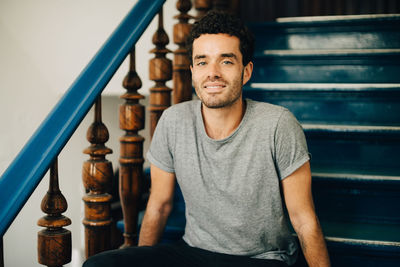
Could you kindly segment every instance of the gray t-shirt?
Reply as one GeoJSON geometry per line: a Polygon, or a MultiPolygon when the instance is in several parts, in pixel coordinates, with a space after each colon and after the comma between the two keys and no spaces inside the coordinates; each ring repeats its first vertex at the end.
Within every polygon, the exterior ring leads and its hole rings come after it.
{"type": "Polygon", "coordinates": [[[201,112],[201,102],[197,100],[174,105],[164,112],[158,123],[147,157],[150,162],[162,170],[175,173],[186,204],[186,224],[184,240],[191,246],[221,253],[236,255],[245,255],[256,258],[283,260],[290,265],[296,260],[297,246],[289,230],[280,188],[280,180],[285,178],[309,160],[306,142],[302,128],[293,115],[285,108],[278,106],[246,99],[247,106],[245,114],[238,128],[227,138],[220,140],[211,139],[206,133],[201,112]]]}

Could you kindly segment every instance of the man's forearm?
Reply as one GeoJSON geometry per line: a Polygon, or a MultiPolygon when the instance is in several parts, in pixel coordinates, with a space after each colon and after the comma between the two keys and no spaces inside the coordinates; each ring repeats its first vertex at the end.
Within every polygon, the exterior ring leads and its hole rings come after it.
{"type": "Polygon", "coordinates": [[[330,261],[322,231],[317,218],[311,223],[305,224],[298,227],[298,229],[295,229],[298,236],[303,253],[307,262],[310,267],[326,267],[330,266],[330,261]]]}
{"type": "Polygon", "coordinates": [[[165,211],[160,211],[162,210],[155,209],[148,207],[146,210],[143,220],[140,232],[138,246],[150,246],[154,245],[158,243],[163,232],[169,215],[169,210],[165,211]]]}

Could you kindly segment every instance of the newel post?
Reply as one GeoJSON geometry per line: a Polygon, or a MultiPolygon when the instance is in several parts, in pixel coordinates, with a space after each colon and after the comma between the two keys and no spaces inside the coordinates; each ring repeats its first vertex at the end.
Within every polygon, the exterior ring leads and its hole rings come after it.
{"type": "Polygon", "coordinates": [[[155,81],[155,85],[150,90],[150,104],[149,108],[150,114],[150,136],[152,137],[158,121],[163,111],[171,105],[171,93],[172,89],[166,86],[166,82],[172,78],[172,61],[165,56],[171,51],[165,47],[169,43],[169,39],[164,29],[163,24],[163,12],[161,8],[158,16],[159,18],[158,28],[156,32],[153,36],[152,42],[156,47],[149,52],[151,53],[155,53],[155,57],[150,60],[149,69],[149,76],[151,80],[155,81]]]}
{"type": "Polygon", "coordinates": [[[82,172],[83,183],[87,193],[83,198],[85,206],[85,217],[83,221],[85,228],[85,254],[87,258],[100,252],[110,249],[111,221],[110,205],[112,197],[108,192],[112,181],[113,175],[112,163],[105,158],[106,155],[112,153],[112,150],[106,147],[105,144],[109,138],[109,133],[101,118],[101,96],[99,96],[94,107],[94,121],[89,128],[87,132],[87,140],[92,144],[84,150],[84,153],[90,155],[90,159],[84,162],[82,172]]]}
{"type": "Polygon", "coordinates": [[[138,132],[144,128],[145,120],[145,107],[138,102],[145,97],[136,92],[141,88],[142,84],[135,70],[135,51],[133,47],[130,56],[130,66],[129,71],[123,82],[123,86],[127,89],[127,93],[121,96],[126,102],[120,106],[119,116],[120,124],[120,128],[126,132],[120,139],[120,173],[119,188],[125,228],[124,235],[124,243],[121,247],[127,247],[136,245],[138,236],[137,229],[138,214],[139,210],[141,195],[141,190],[143,175],[143,146],[144,138],[138,132]]]}
{"type": "Polygon", "coordinates": [[[191,28],[191,24],[187,22],[193,17],[186,13],[191,9],[192,5],[191,0],[178,0],[176,6],[180,14],[174,17],[180,21],[174,25],[173,32],[173,37],[174,43],[178,45],[178,48],[174,51],[173,70],[173,84],[174,104],[193,99],[192,98],[192,88],[190,66],[190,61],[187,55],[186,40],[191,28]]]}
{"type": "Polygon", "coordinates": [[[46,194],[41,203],[41,208],[43,212],[47,214],[38,221],[38,225],[47,228],[38,232],[38,262],[43,265],[54,267],[61,266],[70,262],[71,260],[71,232],[63,227],[70,225],[71,220],[61,214],[67,210],[67,203],[59,188],[58,175],[58,167],[57,158],[55,160],[50,168],[50,176],[49,189],[46,194]]]}

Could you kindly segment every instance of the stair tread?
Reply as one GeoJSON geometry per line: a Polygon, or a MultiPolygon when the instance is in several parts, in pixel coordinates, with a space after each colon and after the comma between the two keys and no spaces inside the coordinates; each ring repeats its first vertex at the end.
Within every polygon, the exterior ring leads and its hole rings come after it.
{"type": "Polygon", "coordinates": [[[400,52],[389,54],[357,54],[335,55],[331,54],[321,55],[316,54],[298,55],[283,54],[281,55],[260,55],[254,58],[254,65],[258,67],[254,69],[252,77],[252,82],[267,83],[390,83],[388,84],[400,83],[400,78],[398,74],[400,69],[400,52]]]}
{"type": "Polygon", "coordinates": [[[382,224],[352,223],[343,222],[325,221],[321,220],[321,226],[325,236],[327,240],[331,240],[342,241],[346,240],[354,242],[369,244],[391,245],[400,247],[400,225],[382,224]]]}
{"type": "Polygon", "coordinates": [[[311,16],[291,17],[287,17],[277,18],[276,20],[279,24],[296,23],[294,22],[301,23],[308,23],[323,22],[327,23],[336,22],[343,22],[347,23],[350,21],[371,20],[375,21],[376,20],[382,20],[389,19],[391,20],[396,19],[400,19],[400,14],[364,14],[360,15],[344,15],[322,16],[311,16]]]}
{"type": "Polygon", "coordinates": [[[400,131],[400,126],[387,126],[365,125],[352,125],[330,124],[321,124],[303,123],[302,126],[305,131],[318,131],[341,132],[345,132],[343,133],[349,132],[370,133],[370,132],[381,133],[399,133],[400,131]]]}
{"type": "Polygon", "coordinates": [[[330,92],[332,91],[347,92],[376,91],[379,92],[386,91],[393,91],[400,92],[400,83],[341,83],[250,83],[249,85],[244,87],[245,91],[255,90],[266,91],[318,91],[330,92]]]}
{"type": "Polygon", "coordinates": [[[385,182],[389,183],[398,184],[400,185],[400,176],[381,174],[383,175],[375,174],[369,174],[347,173],[343,173],[325,172],[327,173],[321,172],[313,172],[312,174],[313,180],[317,179],[322,180],[332,179],[337,180],[348,181],[352,181],[356,182],[358,181],[363,182],[380,183],[385,182]]]}
{"type": "Polygon", "coordinates": [[[387,126],[400,126],[400,83],[392,83],[388,84],[382,83],[314,83],[310,82],[296,83],[287,83],[283,82],[271,83],[263,82],[261,78],[258,83],[256,78],[254,82],[249,84],[243,88],[243,97],[259,101],[287,107],[301,123],[316,123],[337,124],[387,126]]]}
{"type": "Polygon", "coordinates": [[[254,57],[271,56],[302,56],[300,57],[309,56],[355,56],[359,55],[364,56],[372,56],[395,55],[400,55],[400,49],[294,49],[272,50],[268,49],[263,51],[262,53],[256,53],[254,57]]]}

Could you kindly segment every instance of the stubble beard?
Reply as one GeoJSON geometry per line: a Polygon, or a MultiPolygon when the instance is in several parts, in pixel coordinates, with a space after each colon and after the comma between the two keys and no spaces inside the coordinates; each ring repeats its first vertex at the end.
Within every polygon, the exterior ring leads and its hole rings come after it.
{"type": "Polygon", "coordinates": [[[242,71],[240,78],[233,80],[231,84],[222,79],[217,79],[223,81],[226,85],[230,87],[230,91],[226,92],[225,91],[221,94],[208,94],[204,91],[201,83],[194,83],[195,90],[197,95],[203,104],[208,108],[212,109],[216,109],[228,107],[232,106],[235,103],[242,97],[242,91],[243,79],[244,71],[242,71]]]}

